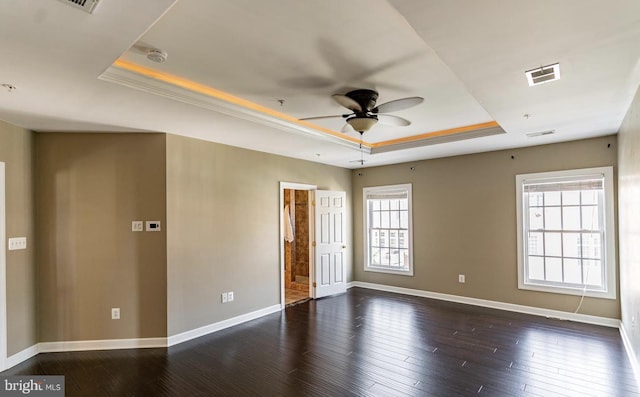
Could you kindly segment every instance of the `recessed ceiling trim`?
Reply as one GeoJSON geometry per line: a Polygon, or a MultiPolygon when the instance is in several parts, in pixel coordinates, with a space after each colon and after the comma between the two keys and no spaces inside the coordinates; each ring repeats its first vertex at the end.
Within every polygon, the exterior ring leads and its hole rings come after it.
{"type": "MultiPolygon", "coordinates": [[[[289,132],[301,133],[326,140],[359,150],[360,140],[305,121],[301,121],[296,118],[230,94],[187,79],[130,62],[125,60],[119,59],[102,74],[99,79],[112,82],[200,107],[289,132]]],[[[370,144],[362,141],[363,148],[368,152],[370,144]]]]}
{"type": "Polygon", "coordinates": [[[428,133],[416,136],[378,143],[374,145],[371,150],[371,154],[410,149],[425,146],[476,138],[507,133],[496,121],[488,122],[428,133]]]}
{"type": "Polygon", "coordinates": [[[99,79],[120,84],[125,86],[211,110],[285,131],[314,137],[359,150],[361,145],[365,153],[373,154],[387,152],[496,134],[506,132],[494,121],[427,133],[374,143],[369,143],[288,115],[211,87],[174,75],[121,59],[119,59],[102,74],[99,79]]]}
{"type": "Polygon", "coordinates": [[[488,122],[453,128],[444,130],[437,131],[406,137],[375,143],[371,145],[374,148],[418,141],[431,138],[463,133],[488,128],[499,127],[499,124],[495,121],[488,122]]]}

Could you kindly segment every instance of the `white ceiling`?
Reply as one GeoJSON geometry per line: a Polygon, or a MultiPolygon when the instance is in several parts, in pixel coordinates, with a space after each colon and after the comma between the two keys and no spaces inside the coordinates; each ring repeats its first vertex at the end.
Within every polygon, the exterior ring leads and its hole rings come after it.
{"type": "MultiPolygon", "coordinates": [[[[346,113],[329,96],[355,88],[377,89],[380,103],[410,96],[424,96],[425,103],[393,114],[412,120],[411,127],[376,126],[363,137],[368,144],[494,121],[507,133],[433,145],[364,155],[367,166],[579,139],[616,133],[640,81],[640,2],[633,0],[539,0],[532,2],[513,0],[392,0],[388,1],[350,0],[301,1],[297,0],[101,0],[92,16],[57,1],[11,0],[0,2],[0,82],[16,85],[14,93],[0,88],[0,119],[37,131],[157,131],[177,134],[350,168],[360,167],[358,145],[288,123],[284,126],[229,111],[99,79],[117,58],[210,87],[295,118],[346,113]],[[559,61],[562,79],[535,87],[528,87],[524,71],[559,61]],[[160,64],[147,60],[140,47],[157,47],[168,53],[168,61],[160,64]],[[556,134],[530,138],[525,134],[555,129],[556,134]]],[[[320,120],[313,123],[340,133],[344,122],[320,120]]],[[[346,135],[358,138],[353,130],[346,135]]]]}

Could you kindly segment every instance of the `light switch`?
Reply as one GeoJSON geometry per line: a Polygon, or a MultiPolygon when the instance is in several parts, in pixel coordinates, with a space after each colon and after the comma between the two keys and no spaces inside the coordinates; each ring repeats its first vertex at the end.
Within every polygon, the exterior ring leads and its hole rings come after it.
{"type": "Polygon", "coordinates": [[[9,238],[8,241],[8,250],[22,250],[27,248],[27,238],[25,237],[19,237],[15,238],[9,238]]]}
{"type": "Polygon", "coordinates": [[[144,228],[143,221],[132,221],[132,231],[136,232],[140,232],[144,230],[144,228]]]}

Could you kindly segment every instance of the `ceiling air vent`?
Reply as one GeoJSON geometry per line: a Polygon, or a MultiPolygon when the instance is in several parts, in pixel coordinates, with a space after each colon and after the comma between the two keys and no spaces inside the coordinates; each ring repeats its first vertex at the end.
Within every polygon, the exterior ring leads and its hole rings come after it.
{"type": "Polygon", "coordinates": [[[542,136],[546,135],[550,135],[555,133],[555,130],[550,130],[546,131],[530,133],[526,134],[526,136],[531,138],[534,137],[542,136]]]}
{"type": "Polygon", "coordinates": [[[559,63],[543,66],[525,72],[529,86],[532,86],[541,84],[560,79],[559,63]]]}
{"type": "Polygon", "coordinates": [[[81,9],[82,10],[90,14],[93,12],[99,0],[58,0],[75,8],[81,9]]]}

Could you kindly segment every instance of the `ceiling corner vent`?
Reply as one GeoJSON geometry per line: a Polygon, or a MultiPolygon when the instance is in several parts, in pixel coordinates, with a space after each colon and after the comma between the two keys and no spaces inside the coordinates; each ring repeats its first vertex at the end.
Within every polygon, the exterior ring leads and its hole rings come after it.
{"type": "Polygon", "coordinates": [[[529,86],[533,86],[553,81],[560,79],[559,63],[554,64],[545,66],[526,71],[525,73],[529,86]]]}
{"type": "Polygon", "coordinates": [[[66,4],[75,8],[80,9],[90,14],[94,11],[99,0],[58,0],[66,4]]]}

